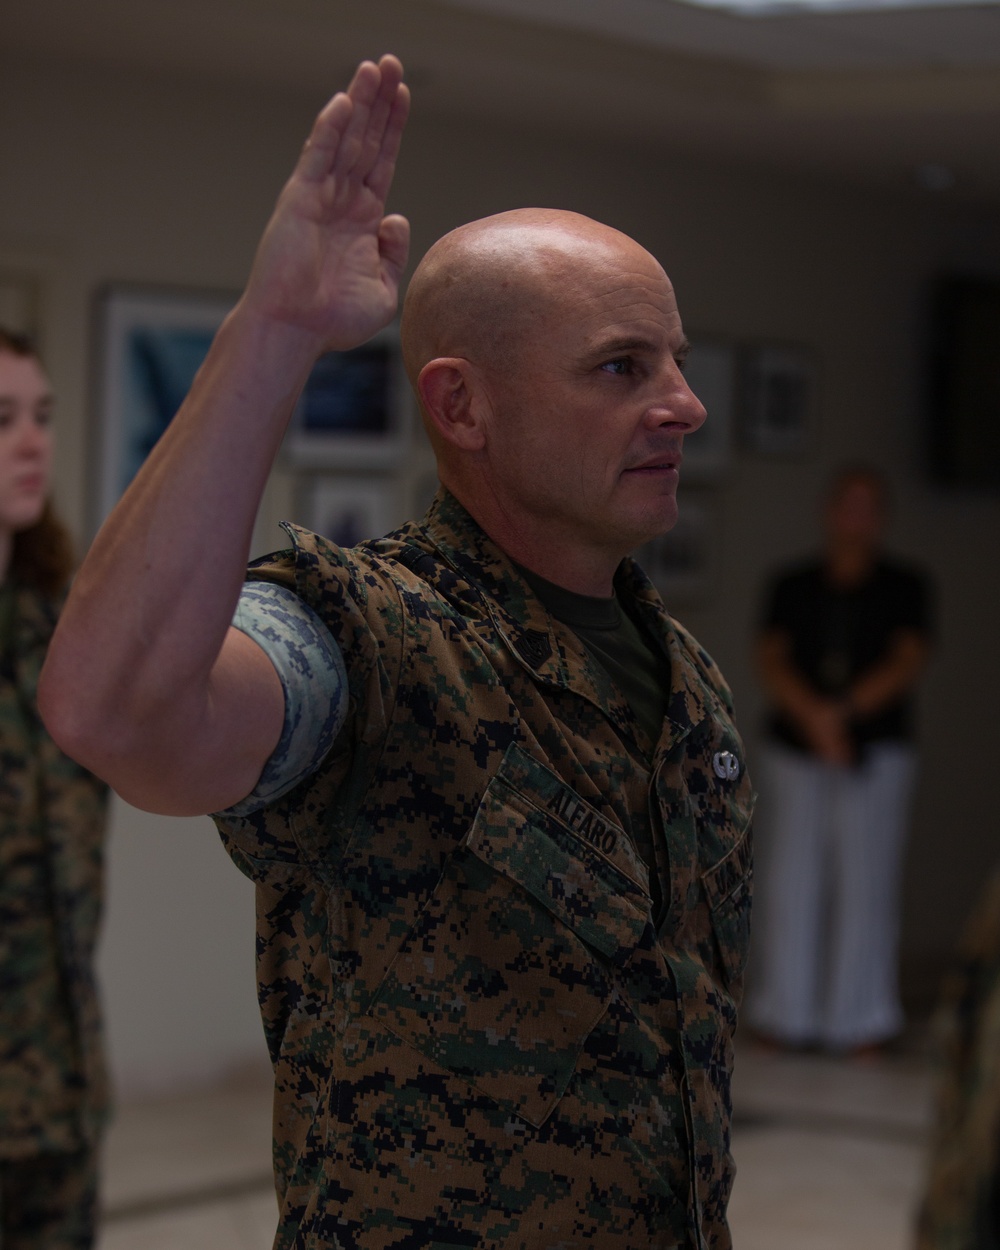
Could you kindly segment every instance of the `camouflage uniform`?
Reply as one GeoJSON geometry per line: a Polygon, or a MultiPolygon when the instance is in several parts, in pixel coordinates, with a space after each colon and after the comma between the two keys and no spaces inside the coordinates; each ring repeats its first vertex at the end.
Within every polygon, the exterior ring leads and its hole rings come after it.
{"type": "MultiPolygon", "coordinates": [[[[93,964],[101,901],[106,787],[60,752],[45,732],[34,709],[38,675],[57,616],[58,604],[31,589],[7,587],[0,593],[3,645],[0,657],[0,1176],[7,1194],[0,1222],[7,1225],[15,1201],[26,1201],[29,1171],[36,1179],[50,1160],[59,1183],[39,1180],[43,1191],[65,1193],[70,1206],[93,1204],[94,1174],[92,1150],[107,1112],[107,1092],[93,964]],[[62,1166],[70,1155],[78,1157],[77,1184],[62,1166]]],[[[37,1243],[15,1237],[9,1228],[3,1235],[4,1248],[37,1243]]],[[[36,1244],[56,1247],[52,1231],[36,1244]]],[[[85,1245],[78,1237],[68,1244],[85,1245]]]]}
{"type": "Polygon", "coordinates": [[[751,792],[726,686],[711,660],[669,616],[641,571],[626,560],[617,585],[668,652],[673,682],[660,743],[647,740],[622,696],[573,633],[550,617],[509,563],[455,501],[442,491],[423,523],[346,552],[291,526],[295,549],[254,566],[250,575],[290,585],[329,626],[345,656],[350,697],[347,723],[317,774],[251,816],[217,816],[229,852],[258,888],[260,999],[276,1075],[275,1158],[282,1218],[275,1246],[311,1250],[464,1246],[490,1250],[569,1250],[587,1245],[629,1250],[731,1246],[725,1213],[733,1175],[729,1147],[731,1043],[749,936],[751,792]],[[649,826],[669,859],[662,922],[651,922],[648,871],[634,849],[649,826]]]}
{"type": "Polygon", "coordinates": [[[919,1220],[917,1250],[1000,1250],[1000,874],[996,875],[965,933],[958,964],[947,984],[939,1022],[942,1029],[944,1069],[928,1180],[919,1220]]]}

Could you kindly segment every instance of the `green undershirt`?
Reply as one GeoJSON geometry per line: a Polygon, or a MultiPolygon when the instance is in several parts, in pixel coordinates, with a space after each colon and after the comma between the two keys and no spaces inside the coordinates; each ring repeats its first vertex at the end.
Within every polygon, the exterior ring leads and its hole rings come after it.
{"type": "MultiPolygon", "coordinates": [[[[628,703],[637,722],[654,748],[660,737],[667,707],[670,687],[670,670],[668,658],[622,607],[617,595],[606,598],[581,595],[554,584],[517,564],[518,571],[551,615],[574,632],[594,659],[608,674],[628,703]]],[[[647,822],[632,828],[637,848],[648,868],[653,916],[658,924],[661,915],[665,881],[669,868],[662,845],[658,856],[653,843],[653,834],[647,822]]],[[[651,755],[635,742],[635,748],[647,769],[652,766],[651,755]]]]}
{"type": "Polygon", "coordinates": [[[585,596],[556,585],[518,565],[518,571],[553,617],[570,628],[580,639],[597,662],[605,669],[629,704],[638,723],[654,744],[658,741],[666,712],[670,683],[669,661],[662,652],[623,608],[617,596],[599,597],[585,596]]]}

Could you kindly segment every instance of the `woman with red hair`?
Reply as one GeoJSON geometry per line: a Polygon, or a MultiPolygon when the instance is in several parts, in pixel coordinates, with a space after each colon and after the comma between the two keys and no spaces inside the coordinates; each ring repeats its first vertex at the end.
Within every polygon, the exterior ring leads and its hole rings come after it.
{"type": "Polygon", "coordinates": [[[59,751],[45,731],[34,706],[37,679],[71,573],[70,539],[48,500],[52,457],[51,390],[39,359],[27,339],[0,329],[0,1243],[4,1250],[83,1250],[93,1245],[97,1191],[96,1144],[108,1109],[93,961],[101,901],[105,786],[59,751]]]}

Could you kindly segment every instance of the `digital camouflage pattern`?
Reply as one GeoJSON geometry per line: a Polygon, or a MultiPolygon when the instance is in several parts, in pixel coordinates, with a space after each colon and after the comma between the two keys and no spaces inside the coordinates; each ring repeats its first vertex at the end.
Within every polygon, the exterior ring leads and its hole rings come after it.
{"type": "Polygon", "coordinates": [[[927,1185],[919,1217],[917,1250],[1000,1250],[1000,873],[995,875],[964,935],[957,965],[948,980],[938,1021],[941,1035],[942,1077],[927,1185]]]}
{"type": "Polygon", "coordinates": [[[36,716],[35,698],[38,676],[57,616],[58,605],[32,589],[5,587],[2,594],[6,625],[0,657],[0,1159],[20,1159],[47,1152],[73,1151],[94,1140],[106,1115],[108,1100],[93,963],[100,913],[106,787],[59,751],[36,716]]]}
{"type": "Polygon", "coordinates": [[[747,950],[751,884],[751,792],[727,688],[710,659],[670,617],[642,572],[626,560],[617,584],[668,652],[673,684],[661,741],[648,740],[606,674],[572,632],[552,619],[504,557],[452,497],[442,491],[423,522],[346,552],[291,526],[294,550],[252,567],[251,576],[289,584],[329,625],[343,651],[350,683],[349,717],[330,755],[313,777],[255,815],[217,817],[230,854],[258,886],[259,997],[276,1074],[275,1161],[280,1204],[278,1250],[396,1250],[461,1246],[492,1250],[727,1248],[731,1042],[747,950]],[[650,822],[669,859],[665,916],[654,930],[647,870],[634,849],[650,822]]]}
{"type": "Polygon", "coordinates": [[[285,707],[284,729],[251,795],[228,810],[240,816],[276,798],[312,773],[330,750],[346,709],[348,680],[342,657],[326,628],[291,590],[275,583],[244,582],[232,625],[252,638],[269,656],[281,681],[285,707]]]}
{"type": "Polygon", "coordinates": [[[8,1250],[92,1250],[97,1219],[98,1179],[98,1147],[90,1143],[74,1151],[51,1152],[13,1160],[0,1160],[0,1243],[8,1250]]]}

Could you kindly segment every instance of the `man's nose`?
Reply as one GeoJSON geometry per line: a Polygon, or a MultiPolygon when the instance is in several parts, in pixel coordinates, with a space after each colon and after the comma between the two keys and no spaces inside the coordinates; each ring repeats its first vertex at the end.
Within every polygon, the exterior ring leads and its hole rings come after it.
{"type": "Polygon", "coordinates": [[[661,398],[648,411],[648,423],[653,427],[672,426],[683,434],[692,433],[703,424],[707,416],[706,409],[690,387],[679,367],[675,364],[664,376],[661,398]]]}

